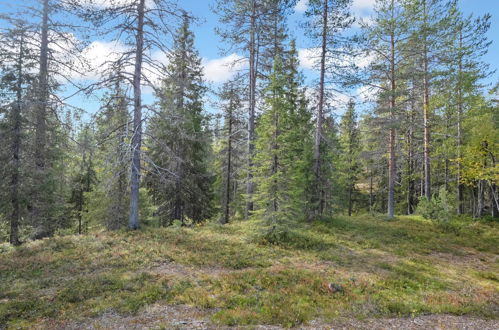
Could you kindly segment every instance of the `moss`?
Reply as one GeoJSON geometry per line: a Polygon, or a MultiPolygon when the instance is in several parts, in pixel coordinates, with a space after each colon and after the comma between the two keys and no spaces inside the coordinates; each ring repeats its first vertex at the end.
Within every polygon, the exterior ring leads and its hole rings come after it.
{"type": "Polygon", "coordinates": [[[212,224],[190,228],[161,228],[59,237],[29,243],[17,248],[1,248],[0,253],[0,324],[24,328],[34,327],[43,318],[67,320],[97,316],[109,311],[126,314],[139,312],[143,307],[153,303],[186,304],[203,308],[217,308],[212,319],[219,324],[234,325],[276,324],[291,327],[319,318],[327,320],[340,316],[366,317],[392,315],[415,315],[423,313],[443,313],[476,315],[494,317],[494,306],[499,290],[497,283],[497,266],[493,261],[499,247],[497,223],[475,223],[462,218],[459,232],[449,231],[419,217],[401,217],[388,222],[379,217],[365,215],[356,217],[337,217],[312,223],[297,224],[289,228],[289,234],[276,244],[263,244],[255,235],[259,226],[258,221],[238,222],[223,226],[212,224]],[[158,266],[180,265],[186,269],[158,272],[153,270],[158,266]],[[480,259],[480,269],[461,260],[471,255],[480,259]],[[333,293],[327,288],[330,282],[344,287],[342,293],[333,293]],[[437,254],[445,254],[448,258],[439,258],[437,254]]]}

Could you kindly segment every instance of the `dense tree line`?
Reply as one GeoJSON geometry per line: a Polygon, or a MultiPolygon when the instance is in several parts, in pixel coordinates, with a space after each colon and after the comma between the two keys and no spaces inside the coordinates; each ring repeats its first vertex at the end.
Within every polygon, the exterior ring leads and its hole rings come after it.
{"type": "Polygon", "coordinates": [[[313,221],[339,213],[386,213],[388,217],[418,212],[431,217],[443,203],[450,216],[499,217],[499,162],[499,88],[482,85],[492,71],[482,59],[490,44],[486,37],[491,17],[464,16],[457,0],[377,0],[372,20],[360,23],[360,33],[353,35],[350,29],[355,21],[350,11],[351,0],[310,0],[303,24],[318,74],[317,82],[305,85],[295,41],[287,28],[287,19],[297,1],[288,0],[218,0],[213,8],[221,23],[216,32],[224,44],[241,54],[244,68],[215,92],[204,79],[202,63],[191,27],[194,18],[175,3],[164,0],[111,1],[104,9],[90,0],[32,0],[32,6],[20,8],[18,15],[6,16],[0,36],[0,154],[0,235],[17,246],[23,240],[51,236],[58,232],[81,233],[102,227],[112,230],[150,226],[191,225],[212,219],[223,224],[237,220],[259,220],[268,235],[275,235],[297,221],[313,221]],[[81,86],[75,76],[91,69],[79,55],[86,44],[73,36],[85,36],[92,25],[99,35],[121,41],[126,47],[107,59],[96,81],[81,86]],[[78,92],[100,97],[101,110],[89,115],[65,103],[60,90],[69,84],[78,92]],[[350,96],[348,102],[339,102],[341,95],[357,89],[369,92],[369,102],[358,96],[350,96]],[[144,87],[153,89],[156,102],[144,105],[141,94],[144,87]],[[57,21],[69,15],[82,24],[66,24],[57,21]],[[40,16],[28,21],[20,18],[27,10],[40,16]],[[215,95],[215,112],[207,104],[207,96],[215,95]],[[162,53],[168,60],[166,65],[150,52],[162,53]],[[360,59],[370,59],[367,65],[359,66],[360,59]]]}

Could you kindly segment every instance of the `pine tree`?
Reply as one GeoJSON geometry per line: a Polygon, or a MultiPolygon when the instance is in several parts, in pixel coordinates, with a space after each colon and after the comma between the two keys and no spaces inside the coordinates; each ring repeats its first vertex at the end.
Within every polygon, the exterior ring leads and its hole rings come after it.
{"type": "Polygon", "coordinates": [[[395,184],[397,173],[397,129],[400,123],[399,119],[401,108],[399,102],[405,91],[402,87],[405,80],[402,67],[404,56],[404,42],[407,37],[407,26],[404,19],[400,0],[377,0],[375,11],[376,15],[372,24],[364,25],[363,30],[366,50],[374,55],[374,60],[368,67],[366,84],[378,92],[378,97],[376,109],[377,115],[376,125],[382,126],[381,132],[388,141],[388,188],[387,213],[389,218],[393,218],[395,209],[395,184]]]}
{"type": "Polygon", "coordinates": [[[313,170],[315,177],[315,190],[312,196],[312,204],[317,204],[314,208],[314,213],[320,215],[324,213],[326,202],[325,198],[327,186],[326,179],[329,175],[323,172],[324,168],[328,166],[326,159],[328,156],[322,154],[325,148],[324,143],[325,131],[324,127],[326,106],[326,77],[331,78],[330,82],[338,82],[338,77],[343,76],[344,65],[340,64],[346,49],[348,49],[349,44],[341,34],[342,30],[350,27],[354,20],[349,13],[349,7],[352,0],[311,0],[306,14],[309,18],[306,27],[309,37],[316,42],[316,46],[319,50],[317,65],[319,69],[318,100],[316,107],[316,122],[314,152],[314,161],[313,170]]]}
{"type": "Polygon", "coordinates": [[[159,107],[156,113],[151,118],[148,133],[148,150],[150,179],[149,184],[154,201],[159,207],[158,214],[163,225],[171,224],[175,219],[185,223],[188,219],[194,222],[198,222],[207,219],[211,214],[212,205],[211,176],[208,172],[208,155],[210,151],[210,141],[207,129],[207,119],[203,111],[203,99],[206,89],[203,82],[201,59],[194,46],[194,37],[189,27],[189,17],[184,14],[183,23],[176,35],[174,47],[169,57],[168,77],[163,80],[161,90],[158,95],[159,99],[159,107]]]}

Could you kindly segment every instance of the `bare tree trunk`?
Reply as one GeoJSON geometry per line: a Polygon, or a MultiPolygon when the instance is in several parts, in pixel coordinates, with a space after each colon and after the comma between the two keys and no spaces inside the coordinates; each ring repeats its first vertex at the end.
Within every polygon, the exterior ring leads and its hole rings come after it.
{"type": "Polygon", "coordinates": [[[141,160],[140,152],[141,146],[142,124],[141,90],[142,61],[144,40],[143,39],[145,0],[140,0],[137,9],[136,51],[134,75],[133,78],[134,104],[134,115],[133,119],[134,127],[131,144],[132,156],[131,174],[130,189],[131,189],[130,202],[129,229],[139,229],[139,190],[140,182],[141,160]]]}
{"type": "Polygon", "coordinates": [[[78,197],[78,209],[77,207],[78,215],[78,234],[82,235],[82,220],[83,202],[83,187],[80,187],[80,189],[78,197]]]}
{"type": "MultiPolygon", "coordinates": [[[[425,196],[429,199],[431,199],[431,178],[430,155],[430,140],[429,107],[429,88],[428,65],[428,51],[427,47],[426,34],[423,41],[423,90],[423,115],[424,137],[424,168],[425,190],[425,196]]],[[[426,25],[427,16],[426,7],[426,0],[423,2],[424,6],[424,24],[426,25]]]]}
{"type": "Polygon", "coordinates": [[[495,218],[499,217],[499,199],[497,195],[497,188],[496,184],[490,184],[490,182],[489,181],[490,186],[490,190],[491,208],[491,216],[495,218]]]}
{"type": "Polygon", "coordinates": [[[230,204],[231,196],[230,192],[231,178],[232,146],[232,126],[233,122],[232,113],[232,99],[231,97],[228,112],[228,130],[227,162],[226,175],[225,186],[224,209],[224,214],[221,223],[224,224],[228,223],[230,218],[230,204]]]}
{"type": "Polygon", "coordinates": [[[319,215],[323,215],[325,201],[324,200],[324,191],[321,172],[321,150],[322,140],[323,118],[325,94],[325,67],[327,47],[328,7],[328,1],[324,0],[323,4],[322,39],[321,51],[320,70],[319,95],[319,102],[317,107],[315,139],[314,148],[314,172],[316,183],[316,197],[318,201],[318,206],[316,210],[319,215]]]}
{"type": "Polygon", "coordinates": [[[249,103],[248,138],[248,157],[247,190],[246,188],[247,197],[245,215],[245,219],[249,218],[254,208],[253,201],[254,186],[253,179],[253,156],[255,147],[254,144],[255,118],[256,96],[256,40],[256,0],[252,0],[252,10],[250,22],[250,37],[249,50],[250,54],[249,61],[249,103]]]}
{"type": "Polygon", "coordinates": [[[19,194],[20,178],[20,166],[21,128],[22,96],[23,55],[24,49],[24,35],[21,35],[21,38],[19,48],[19,54],[17,66],[16,102],[16,104],[13,108],[13,112],[12,116],[13,124],[12,156],[13,158],[11,184],[11,199],[12,211],[10,225],[10,243],[14,245],[20,245],[21,243],[19,239],[20,207],[19,194]]]}
{"type": "Polygon", "coordinates": [[[349,201],[348,202],[348,215],[351,216],[352,214],[353,205],[352,196],[353,188],[353,184],[350,184],[349,187],[348,196],[349,201]]]}
{"type": "Polygon", "coordinates": [[[275,217],[275,212],[277,212],[279,207],[278,199],[277,197],[277,193],[279,188],[277,186],[277,179],[275,176],[278,170],[279,162],[276,150],[280,147],[278,146],[279,128],[279,118],[278,114],[274,109],[274,134],[273,145],[272,147],[274,151],[272,170],[272,175],[274,175],[273,207],[274,215],[275,217]]]}
{"type": "Polygon", "coordinates": [[[373,172],[371,168],[370,173],[370,177],[369,194],[369,212],[372,213],[373,211],[373,172]]]}
{"type": "MultiPolygon", "coordinates": [[[[462,173],[461,156],[462,158],[461,151],[463,142],[462,131],[462,118],[463,112],[462,87],[461,83],[462,75],[462,58],[460,55],[459,59],[458,84],[458,101],[457,124],[457,174],[456,178],[457,184],[457,203],[458,201],[457,213],[460,215],[464,213],[463,202],[463,185],[461,182],[461,171],[462,173]]],[[[459,36],[460,49],[462,46],[462,30],[460,30],[460,38],[459,36]]]]}
{"type": "Polygon", "coordinates": [[[40,238],[48,235],[48,224],[43,210],[46,206],[43,200],[44,192],[39,190],[44,188],[43,180],[45,180],[46,162],[45,156],[46,152],[46,125],[49,89],[48,86],[48,25],[49,5],[48,0],[43,0],[41,37],[38,85],[38,100],[36,116],[35,145],[35,161],[37,178],[41,181],[35,194],[35,200],[33,209],[33,213],[35,218],[37,230],[35,234],[35,238],[40,238]]]}
{"type": "MultiPolygon", "coordinates": [[[[409,215],[413,213],[414,209],[414,199],[413,201],[414,193],[414,189],[413,166],[413,160],[412,137],[413,139],[412,132],[412,128],[410,128],[407,136],[408,142],[408,147],[407,170],[408,181],[407,190],[407,214],[409,215]]],[[[411,126],[413,123],[411,119],[411,126]]]]}
{"type": "MultiPolygon", "coordinates": [[[[390,37],[391,48],[390,63],[390,93],[391,91],[390,100],[390,119],[389,142],[389,162],[388,185],[388,203],[387,210],[388,218],[394,218],[395,196],[395,187],[396,165],[395,147],[396,139],[396,132],[394,127],[395,115],[395,105],[396,98],[395,93],[396,89],[395,72],[395,38],[393,28],[390,37]]],[[[392,1],[392,9],[394,5],[393,0],[392,1]]]]}
{"type": "Polygon", "coordinates": [[[477,198],[477,202],[476,217],[482,217],[484,212],[485,203],[484,202],[484,190],[485,182],[484,180],[480,180],[478,184],[477,198]]]}

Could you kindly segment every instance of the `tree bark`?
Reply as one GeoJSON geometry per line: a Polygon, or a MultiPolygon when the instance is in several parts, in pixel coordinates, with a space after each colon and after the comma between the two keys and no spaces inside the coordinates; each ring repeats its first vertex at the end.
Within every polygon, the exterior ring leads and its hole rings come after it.
{"type": "Polygon", "coordinates": [[[33,210],[33,214],[35,218],[37,230],[35,234],[35,238],[41,238],[48,235],[48,224],[43,210],[46,206],[43,200],[43,196],[45,192],[41,191],[44,185],[46,166],[46,147],[47,139],[46,134],[48,98],[49,93],[48,82],[48,28],[49,5],[48,0],[43,0],[42,19],[39,68],[38,87],[38,101],[36,115],[35,146],[35,163],[37,179],[39,180],[38,188],[35,193],[35,200],[33,210]]]}
{"type": "MultiPolygon", "coordinates": [[[[425,196],[429,199],[431,199],[431,177],[430,154],[430,132],[429,113],[430,109],[429,98],[429,91],[428,62],[429,62],[428,55],[428,50],[426,36],[426,32],[424,32],[423,49],[423,115],[424,137],[424,162],[425,196]]],[[[427,16],[426,1],[427,0],[423,1],[424,9],[424,24],[426,27],[427,21],[427,16]]]]}
{"type": "Polygon", "coordinates": [[[11,201],[12,209],[10,225],[10,243],[13,245],[20,245],[19,234],[20,212],[19,187],[20,185],[20,168],[21,164],[20,159],[21,135],[21,121],[22,103],[23,63],[24,41],[24,35],[21,35],[21,38],[19,46],[19,53],[17,67],[16,99],[16,103],[13,107],[13,112],[12,117],[13,123],[13,138],[11,147],[13,160],[12,168],[11,187],[11,201]]]}
{"type": "Polygon", "coordinates": [[[369,193],[369,212],[372,213],[373,213],[373,171],[374,170],[370,169],[370,176],[369,193]]]}
{"type": "MultiPolygon", "coordinates": [[[[395,117],[396,96],[395,95],[396,88],[395,69],[395,39],[393,27],[390,36],[390,111],[390,119],[389,142],[389,162],[388,185],[388,199],[387,212],[388,218],[394,218],[395,196],[395,187],[396,165],[395,145],[396,141],[396,133],[394,125],[395,117]]],[[[392,9],[393,11],[394,1],[392,0],[392,9]]]]}
{"type": "Polygon", "coordinates": [[[247,185],[246,189],[247,197],[245,215],[245,219],[249,219],[254,207],[253,202],[254,185],[253,182],[253,156],[255,147],[254,143],[255,119],[256,95],[256,38],[256,0],[252,0],[252,9],[250,21],[250,35],[249,50],[250,54],[249,59],[249,107],[248,130],[248,162],[247,185]]]}
{"type": "MultiPolygon", "coordinates": [[[[413,142],[413,133],[412,128],[410,128],[407,135],[408,145],[407,171],[408,182],[407,187],[407,214],[409,215],[414,212],[414,199],[413,201],[414,193],[414,188],[413,167],[413,151],[412,146],[413,142]]],[[[411,125],[413,124],[412,115],[412,110],[411,113],[411,125]]]]}
{"type": "Polygon", "coordinates": [[[348,216],[351,216],[352,214],[353,205],[352,196],[353,188],[353,184],[351,184],[349,185],[348,198],[348,216]]]}
{"type": "MultiPolygon", "coordinates": [[[[224,215],[222,219],[222,224],[228,224],[230,217],[230,196],[231,174],[232,168],[231,170],[232,154],[232,126],[233,122],[232,113],[232,98],[231,98],[228,111],[228,130],[227,135],[228,133],[227,159],[226,175],[225,186],[224,209],[224,215]]],[[[231,89],[231,95],[233,92],[231,89]]]]}
{"type": "Polygon", "coordinates": [[[134,115],[133,119],[134,127],[131,146],[132,154],[131,176],[130,187],[131,191],[130,202],[129,229],[139,229],[139,188],[140,184],[141,158],[140,152],[141,146],[142,124],[141,88],[142,61],[144,41],[143,36],[145,4],[145,0],[140,0],[137,9],[137,16],[135,62],[135,66],[133,80],[134,102],[134,115]]]}
{"type": "MultiPolygon", "coordinates": [[[[458,73],[458,100],[457,123],[457,173],[456,177],[457,185],[457,200],[458,204],[457,211],[458,215],[464,214],[464,208],[463,201],[464,197],[463,192],[463,185],[461,182],[461,177],[462,167],[461,163],[462,151],[461,152],[463,142],[462,131],[463,100],[462,99],[462,87],[461,83],[462,75],[462,57],[460,54],[459,58],[458,73]]],[[[462,47],[462,27],[461,25],[459,38],[460,50],[462,47]]]]}
{"type": "Polygon", "coordinates": [[[324,200],[324,191],[321,172],[321,154],[323,119],[325,92],[325,67],[327,47],[328,7],[328,0],[323,0],[322,41],[321,49],[320,70],[319,93],[319,100],[317,108],[316,121],[316,127],[314,149],[314,172],[316,183],[316,197],[318,204],[315,211],[320,215],[323,215],[325,201],[324,200]]]}

